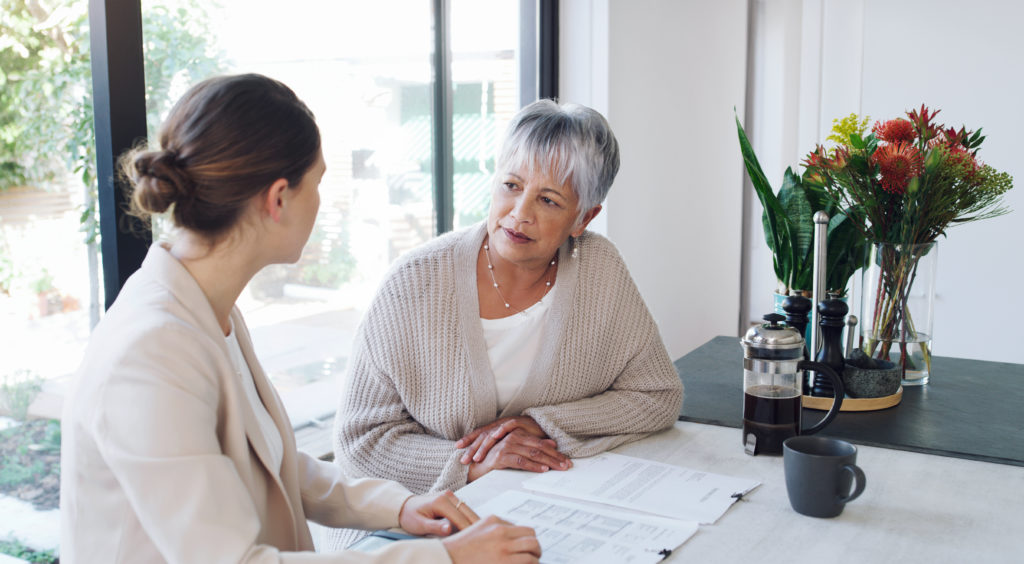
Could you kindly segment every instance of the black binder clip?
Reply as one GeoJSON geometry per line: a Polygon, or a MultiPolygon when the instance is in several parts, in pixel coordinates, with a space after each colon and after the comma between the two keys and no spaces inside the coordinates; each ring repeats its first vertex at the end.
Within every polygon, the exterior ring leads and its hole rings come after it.
{"type": "Polygon", "coordinates": [[[672,551],[671,549],[663,549],[658,553],[661,557],[662,555],[662,560],[666,559],[667,558],[671,555],[672,551]]]}
{"type": "Polygon", "coordinates": [[[735,492],[737,493],[733,493],[730,497],[735,499],[738,501],[743,501],[744,499],[745,493],[743,492],[735,492]]]}

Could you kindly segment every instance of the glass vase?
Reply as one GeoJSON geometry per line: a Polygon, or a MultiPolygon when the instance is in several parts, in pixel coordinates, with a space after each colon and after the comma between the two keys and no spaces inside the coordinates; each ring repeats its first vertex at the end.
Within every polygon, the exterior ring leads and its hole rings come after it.
{"type": "Polygon", "coordinates": [[[922,244],[901,244],[879,243],[870,246],[868,260],[862,276],[863,295],[861,324],[862,348],[868,356],[893,362],[902,369],[902,386],[914,386],[927,384],[930,374],[935,280],[937,260],[937,242],[922,244]]]}

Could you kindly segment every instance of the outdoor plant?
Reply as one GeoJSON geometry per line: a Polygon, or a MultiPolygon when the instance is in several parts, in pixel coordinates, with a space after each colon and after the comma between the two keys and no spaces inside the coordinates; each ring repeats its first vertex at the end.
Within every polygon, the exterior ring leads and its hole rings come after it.
{"type": "Polygon", "coordinates": [[[738,117],[736,123],[741,151],[746,169],[763,209],[762,218],[765,240],[773,255],[774,270],[778,281],[777,293],[784,295],[799,293],[809,296],[813,286],[814,232],[813,216],[819,211],[824,211],[830,218],[827,230],[827,252],[825,290],[845,297],[849,279],[864,263],[865,238],[837,200],[830,197],[819,182],[809,181],[810,170],[799,176],[790,168],[786,169],[781,186],[777,193],[772,188],[756,157],[738,117]]]}
{"type": "Polygon", "coordinates": [[[17,370],[10,374],[5,374],[0,382],[0,410],[15,419],[21,421],[26,420],[29,407],[42,389],[42,378],[33,372],[26,370],[17,370]]]}
{"type": "Polygon", "coordinates": [[[5,554],[24,561],[34,564],[49,564],[59,561],[55,550],[36,550],[26,545],[15,537],[10,537],[4,540],[0,540],[0,554],[5,554]]]}
{"type": "MultiPolygon", "coordinates": [[[[934,121],[938,112],[923,106],[905,113],[907,117],[875,122],[869,134],[866,127],[870,118],[853,115],[836,122],[829,139],[837,143],[833,148],[816,147],[807,157],[804,183],[824,190],[830,200],[846,208],[851,225],[871,243],[887,243],[877,255],[879,277],[876,296],[864,296],[873,306],[872,318],[864,321],[877,330],[872,335],[865,335],[864,352],[888,360],[892,343],[900,342],[901,358],[906,362],[906,342],[920,342],[907,303],[920,259],[932,248],[930,244],[954,225],[1000,216],[1010,211],[1001,205],[1003,194],[1012,187],[1012,176],[980,162],[977,155],[984,138],[982,132],[944,126],[934,121]]],[[[923,356],[928,363],[930,354],[925,347],[923,356]]]]}

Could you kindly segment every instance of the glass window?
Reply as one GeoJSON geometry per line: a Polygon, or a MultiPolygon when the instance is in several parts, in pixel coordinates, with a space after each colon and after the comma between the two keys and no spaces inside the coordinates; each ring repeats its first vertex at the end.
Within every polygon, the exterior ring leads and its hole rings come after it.
{"type": "Polygon", "coordinates": [[[455,213],[454,226],[458,229],[484,219],[488,213],[494,168],[501,137],[509,120],[520,109],[518,67],[519,1],[483,2],[471,0],[453,0],[451,10],[452,79],[454,84],[453,115],[453,155],[454,165],[453,192],[455,213]]]}
{"type": "Polygon", "coordinates": [[[92,209],[95,198],[95,146],[92,130],[91,81],[86,2],[4,0],[0,21],[0,273],[0,418],[0,552],[38,561],[52,561],[59,541],[58,503],[59,499],[60,397],[79,361],[92,328],[100,318],[103,294],[92,209]]]}

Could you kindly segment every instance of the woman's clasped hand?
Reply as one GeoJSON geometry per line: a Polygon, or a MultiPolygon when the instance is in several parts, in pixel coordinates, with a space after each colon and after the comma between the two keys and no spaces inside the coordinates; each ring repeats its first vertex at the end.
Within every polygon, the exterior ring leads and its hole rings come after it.
{"type": "Polygon", "coordinates": [[[545,472],[552,469],[567,470],[572,466],[571,459],[557,450],[557,443],[548,437],[541,428],[532,418],[525,416],[500,418],[487,425],[477,428],[457,441],[455,447],[467,449],[459,461],[470,466],[469,473],[469,482],[491,470],[509,468],[538,472],[545,472]]]}

